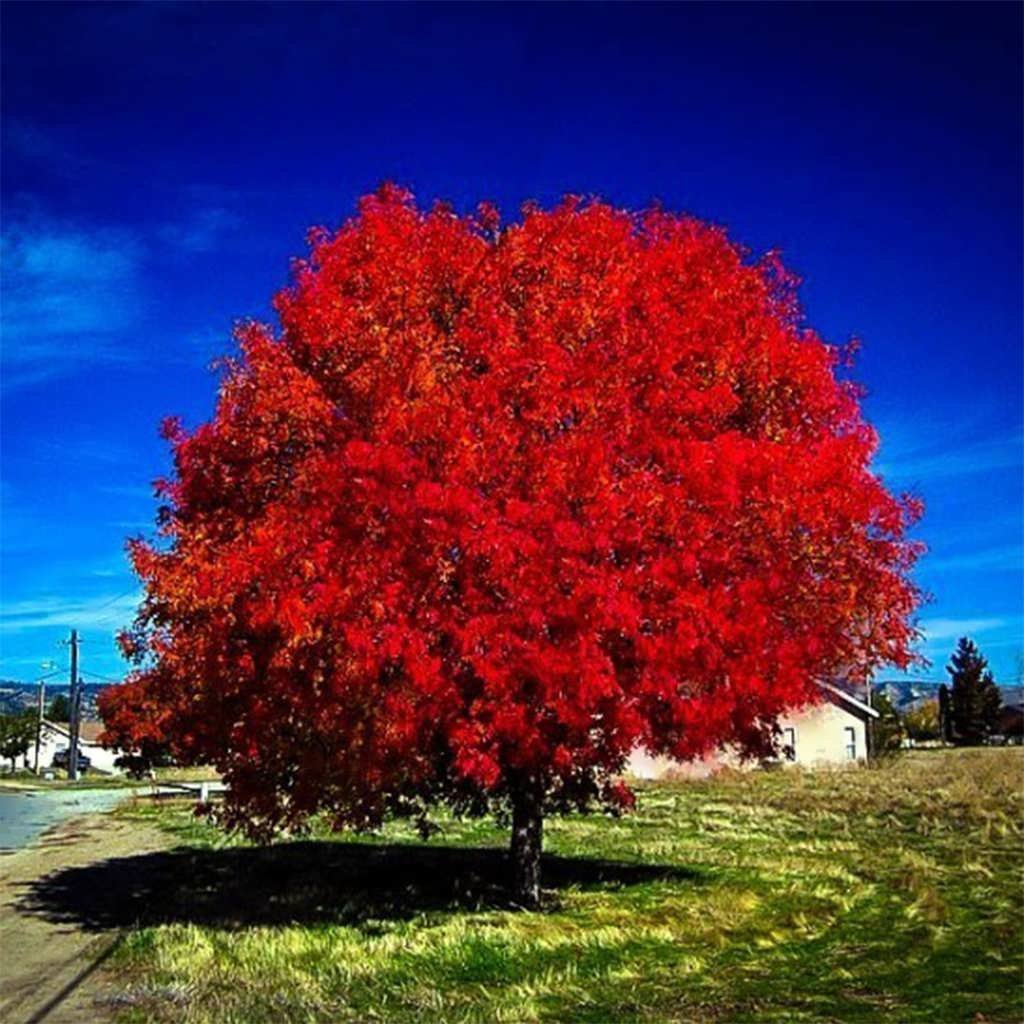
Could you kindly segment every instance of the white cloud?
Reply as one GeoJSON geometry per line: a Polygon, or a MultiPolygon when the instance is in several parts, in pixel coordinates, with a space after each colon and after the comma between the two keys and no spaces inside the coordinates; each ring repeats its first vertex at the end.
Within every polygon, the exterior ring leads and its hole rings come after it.
{"type": "Polygon", "coordinates": [[[0,239],[0,257],[3,267],[2,292],[2,320],[4,384],[8,387],[56,376],[83,362],[125,359],[124,339],[141,316],[142,292],[140,273],[141,245],[131,233],[114,230],[89,231],[34,216],[7,224],[0,239]]]}
{"type": "Polygon", "coordinates": [[[1024,565],[1024,549],[1018,544],[972,551],[968,551],[942,556],[927,556],[921,564],[925,570],[937,572],[1005,571],[1020,570],[1024,565]]]}
{"type": "Polygon", "coordinates": [[[961,443],[950,437],[941,449],[931,445],[912,450],[886,454],[876,463],[875,470],[888,480],[898,480],[903,486],[941,478],[987,472],[1000,469],[1019,468],[1024,464],[1024,443],[1019,432],[1008,435],[999,435],[973,442],[961,443]]]}
{"type": "Polygon", "coordinates": [[[933,618],[920,621],[919,627],[924,634],[926,643],[956,638],[998,629],[1006,624],[1006,618],[933,618]]]}
{"type": "MultiPolygon", "coordinates": [[[[32,198],[22,198],[16,210],[8,212],[0,239],[2,301],[0,305],[3,381],[6,390],[32,384],[77,370],[83,364],[134,362],[154,358],[153,346],[144,343],[143,319],[153,290],[146,282],[161,260],[175,255],[211,252],[223,244],[224,237],[243,222],[214,195],[205,200],[193,196],[178,221],[131,230],[104,225],[92,226],[52,217],[32,198]]],[[[224,350],[227,333],[218,335],[216,349],[211,348],[212,332],[186,347],[191,362],[192,344],[211,356],[224,350]]],[[[170,349],[161,348],[159,358],[166,363],[170,349]]]]}
{"type": "Polygon", "coordinates": [[[130,622],[141,599],[141,591],[134,590],[129,593],[117,595],[101,595],[91,599],[80,599],[49,596],[5,603],[0,618],[0,633],[9,633],[23,630],[60,627],[86,629],[104,627],[115,630],[130,622]]]}

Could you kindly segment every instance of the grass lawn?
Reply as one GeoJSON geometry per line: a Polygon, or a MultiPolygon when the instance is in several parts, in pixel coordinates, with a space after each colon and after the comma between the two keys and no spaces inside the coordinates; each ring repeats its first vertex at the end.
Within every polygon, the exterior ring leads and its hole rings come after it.
{"type": "Polygon", "coordinates": [[[177,782],[217,781],[221,777],[214,768],[206,766],[188,768],[172,767],[156,768],[153,779],[138,779],[125,775],[106,774],[95,771],[83,772],[77,781],[70,781],[65,770],[46,768],[54,776],[49,779],[30,770],[7,771],[0,775],[0,790],[50,790],[123,788],[128,789],[146,789],[154,784],[177,782]]]}
{"type": "Polygon", "coordinates": [[[426,845],[400,823],[373,837],[288,842],[261,849],[229,841],[179,805],[136,805],[123,812],[157,821],[179,837],[180,848],[108,869],[109,878],[70,879],[66,892],[49,894],[56,904],[89,883],[102,897],[76,911],[103,924],[148,921],[130,930],[113,961],[119,1011],[125,1021],[267,1022],[294,1021],[1020,1021],[1024,1016],[1024,916],[1022,912],[1024,750],[986,749],[913,753],[880,767],[809,773],[792,770],[643,786],[635,813],[617,820],[597,815],[549,821],[545,838],[550,909],[536,914],[500,909],[506,834],[482,822],[444,821],[444,832],[426,845]]]}

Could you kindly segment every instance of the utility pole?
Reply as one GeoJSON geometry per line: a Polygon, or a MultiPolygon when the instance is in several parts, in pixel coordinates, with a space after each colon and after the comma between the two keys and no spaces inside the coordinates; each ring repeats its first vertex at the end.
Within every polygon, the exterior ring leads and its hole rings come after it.
{"type": "Polygon", "coordinates": [[[45,676],[39,679],[36,740],[35,748],[34,767],[34,773],[38,775],[39,771],[40,749],[41,748],[43,719],[45,704],[45,676]]]}
{"type": "Polygon", "coordinates": [[[46,680],[55,673],[51,671],[57,667],[53,661],[45,661],[40,664],[40,670],[44,673],[39,680],[37,726],[34,766],[35,773],[39,774],[42,738],[42,732],[45,709],[45,700],[46,680]]]}
{"type": "Polygon", "coordinates": [[[69,641],[70,651],[69,731],[69,750],[68,777],[70,781],[78,781],[78,758],[80,707],[80,685],[78,675],[78,649],[79,641],[77,630],[72,628],[69,641]]]}

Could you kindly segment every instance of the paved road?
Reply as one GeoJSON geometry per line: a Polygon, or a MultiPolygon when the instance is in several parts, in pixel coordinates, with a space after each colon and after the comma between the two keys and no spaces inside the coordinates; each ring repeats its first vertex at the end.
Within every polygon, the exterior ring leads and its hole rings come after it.
{"type": "Polygon", "coordinates": [[[0,791],[0,855],[8,851],[23,848],[63,820],[88,813],[110,809],[127,795],[124,790],[108,789],[59,789],[15,790],[0,791]]]}

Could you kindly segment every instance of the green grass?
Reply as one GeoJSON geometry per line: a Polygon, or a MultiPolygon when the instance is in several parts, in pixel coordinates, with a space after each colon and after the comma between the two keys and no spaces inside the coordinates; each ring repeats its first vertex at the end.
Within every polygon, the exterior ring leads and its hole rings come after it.
{"type": "Polygon", "coordinates": [[[123,774],[107,774],[94,770],[86,771],[75,781],[68,780],[66,771],[47,767],[44,771],[52,773],[53,777],[49,779],[28,769],[0,773],[0,790],[52,790],[113,788],[136,789],[144,790],[156,783],[213,781],[221,778],[214,768],[207,766],[188,767],[165,767],[154,769],[154,779],[139,779],[123,774]]]}
{"type": "Polygon", "coordinates": [[[89,789],[106,788],[126,788],[139,784],[120,776],[109,775],[92,771],[84,773],[75,781],[70,781],[65,771],[47,768],[46,772],[52,772],[53,778],[47,779],[28,770],[9,771],[0,776],[0,791],[89,789]]]}
{"type": "MultiPolygon", "coordinates": [[[[584,815],[548,822],[545,843],[554,888],[547,911],[527,914],[494,907],[480,893],[452,897],[441,883],[437,847],[503,847],[507,836],[484,823],[445,821],[443,835],[424,845],[400,823],[369,839],[338,839],[325,846],[358,867],[364,854],[407,872],[422,858],[423,891],[386,871],[355,876],[345,908],[319,905],[313,895],[299,900],[293,924],[286,908],[272,918],[262,913],[292,885],[288,872],[272,886],[236,879],[237,920],[192,913],[186,898],[161,923],[131,931],[114,960],[121,1020],[210,1022],[443,1021],[1018,1021],[1024,1018],[1024,935],[1021,874],[1024,801],[1024,751],[992,750],[917,752],[880,767],[808,774],[791,770],[641,787],[636,813],[619,819],[584,815]],[[597,858],[621,865],[590,872],[586,861],[597,858]]],[[[159,822],[187,846],[199,866],[251,855],[178,806],[137,806],[123,812],[159,822]]],[[[324,847],[292,845],[306,858],[324,847]]],[[[196,880],[196,893],[209,896],[210,884],[196,880]]]]}

